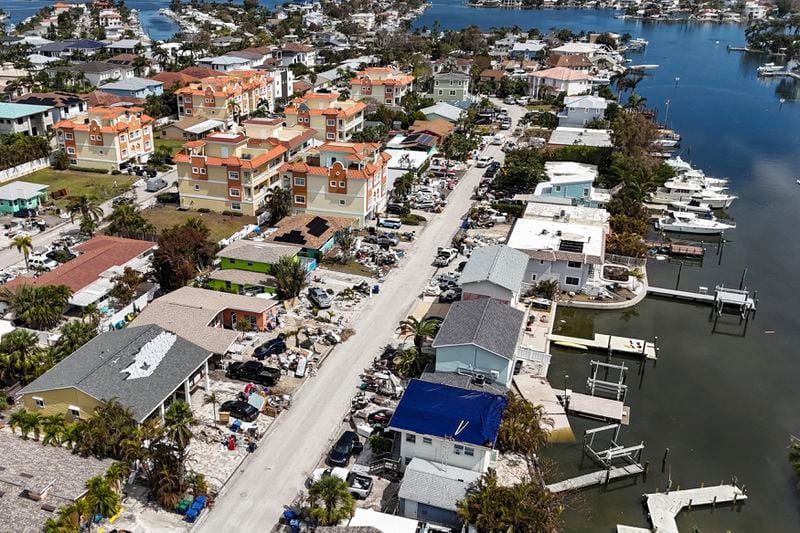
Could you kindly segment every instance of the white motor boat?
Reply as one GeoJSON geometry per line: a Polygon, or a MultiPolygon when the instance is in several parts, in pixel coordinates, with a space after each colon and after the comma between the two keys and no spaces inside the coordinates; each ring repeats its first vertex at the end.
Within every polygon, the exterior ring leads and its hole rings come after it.
{"type": "Polygon", "coordinates": [[[687,201],[680,201],[672,202],[668,205],[674,209],[678,211],[684,211],[700,213],[706,213],[710,212],[712,208],[706,203],[702,203],[697,200],[691,200],[687,201]]]}
{"type": "Polygon", "coordinates": [[[710,190],[706,189],[697,194],[692,195],[691,199],[706,204],[713,209],[728,209],[737,198],[737,196],[728,194],[720,191],[710,190]]]}
{"type": "Polygon", "coordinates": [[[674,202],[688,202],[695,200],[701,203],[706,203],[711,209],[719,209],[728,208],[737,197],[726,193],[724,187],[716,186],[706,186],[702,181],[694,179],[683,179],[677,178],[672,180],[668,180],[662,187],[658,187],[650,196],[650,201],[659,204],[671,204],[674,202]]]}
{"type": "Polygon", "coordinates": [[[763,65],[757,68],[757,75],[768,75],[775,74],[784,70],[784,67],[770,62],[763,65]]]}
{"type": "Polygon", "coordinates": [[[657,220],[655,225],[658,230],[673,232],[696,234],[720,234],[727,230],[735,228],[735,224],[717,220],[713,215],[707,216],[699,216],[695,213],[669,211],[666,216],[661,217],[657,220]]]}

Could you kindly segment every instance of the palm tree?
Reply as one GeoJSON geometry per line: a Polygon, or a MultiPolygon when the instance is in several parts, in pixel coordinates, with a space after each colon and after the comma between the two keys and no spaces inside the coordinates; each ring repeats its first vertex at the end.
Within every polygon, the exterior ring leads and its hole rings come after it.
{"type": "Polygon", "coordinates": [[[165,414],[164,418],[167,435],[180,450],[185,449],[188,445],[193,435],[192,431],[190,426],[195,422],[190,406],[184,401],[178,400],[170,405],[165,414]]]}
{"type": "Polygon", "coordinates": [[[28,261],[29,255],[33,248],[33,244],[32,239],[30,235],[20,235],[15,237],[10,247],[18,249],[16,250],[23,254],[25,263],[27,269],[29,268],[28,261]]]}
{"type": "Polygon", "coordinates": [[[305,284],[306,270],[300,262],[291,256],[283,256],[272,267],[272,274],[275,278],[278,298],[287,299],[296,298],[300,293],[305,284]]]}
{"type": "Polygon", "coordinates": [[[93,513],[98,514],[107,518],[115,515],[119,509],[120,505],[120,499],[118,495],[112,488],[110,483],[103,476],[96,476],[89,479],[86,484],[87,488],[86,499],[90,506],[93,513]]]}
{"type": "Polygon", "coordinates": [[[415,317],[409,315],[405,320],[401,321],[397,329],[403,339],[413,337],[415,346],[418,352],[422,353],[423,345],[426,340],[434,338],[438,332],[440,325],[440,321],[431,318],[419,320],[415,317]]]}
{"type": "Polygon", "coordinates": [[[32,332],[22,329],[18,329],[5,335],[0,343],[0,380],[23,380],[36,373],[36,369],[42,362],[42,352],[37,348],[36,337],[32,332]]]}
{"type": "Polygon", "coordinates": [[[9,427],[11,430],[14,434],[17,428],[22,428],[25,422],[25,419],[27,412],[25,409],[18,409],[11,414],[8,421],[9,427]]]}
{"type": "Polygon", "coordinates": [[[404,198],[409,193],[410,193],[416,180],[416,175],[412,172],[407,172],[397,178],[394,183],[392,192],[395,198],[399,200],[404,198]]]}
{"type": "Polygon", "coordinates": [[[346,482],[334,476],[323,476],[320,480],[312,485],[309,490],[310,513],[320,526],[336,526],[340,521],[350,518],[354,511],[354,501],[346,482]]]}
{"type": "Polygon", "coordinates": [[[73,197],[65,207],[70,216],[70,220],[74,223],[76,215],[79,216],[82,222],[88,225],[89,221],[96,224],[103,218],[104,212],[97,201],[82,194],[81,196],[73,197]]]}
{"type": "Polygon", "coordinates": [[[406,349],[400,349],[396,351],[392,362],[395,373],[403,378],[419,377],[421,375],[428,363],[428,357],[413,347],[406,349]]]}
{"type": "Polygon", "coordinates": [[[39,440],[41,430],[42,414],[38,412],[26,412],[21,424],[20,427],[23,439],[27,440],[29,434],[32,432],[35,440],[39,440]]]}
{"type": "Polygon", "coordinates": [[[215,390],[210,393],[204,396],[204,404],[212,404],[213,413],[214,425],[217,425],[218,421],[217,414],[217,406],[219,402],[219,398],[215,390]]]}
{"type": "Polygon", "coordinates": [[[25,325],[34,329],[45,330],[56,326],[61,319],[64,309],[72,294],[71,288],[63,285],[51,285],[35,286],[23,285],[14,290],[4,288],[0,290],[0,300],[8,303],[16,315],[17,319],[25,325]]]}
{"type": "Polygon", "coordinates": [[[291,209],[291,192],[287,189],[280,187],[276,187],[269,190],[266,195],[266,206],[270,213],[270,225],[274,225],[283,218],[288,215],[291,209]]]}
{"type": "Polygon", "coordinates": [[[122,486],[122,481],[131,474],[131,466],[126,461],[116,461],[111,464],[106,472],[105,477],[108,482],[117,493],[119,493],[122,486]]]}
{"type": "Polygon", "coordinates": [[[65,418],[63,412],[51,415],[43,416],[42,418],[41,425],[43,433],[42,444],[47,445],[59,446],[61,443],[61,439],[65,430],[65,418]]]}
{"type": "Polygon", "coordinates": [[[336,241],[342,253],[342,257],[341,260],[342,264],[348,264],[352,256],[352,250],[355,239],[355,234],[348,228],[338,233],[336,237],[336,241]]]}

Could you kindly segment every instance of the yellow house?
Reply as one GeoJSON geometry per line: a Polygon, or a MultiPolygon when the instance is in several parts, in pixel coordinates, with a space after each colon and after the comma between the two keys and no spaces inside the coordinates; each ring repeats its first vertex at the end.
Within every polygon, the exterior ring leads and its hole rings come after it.
{"type": "Polygon", "coordinates": [[[349,141],[354,133],[364,129],[364,116],[366,107],[364,103],[351,100],[339,101],[339,93],[331,92],[324,93],[308,93],[301,97],[295,98],[284,110],[288,126],[300,125],[316,131],[315,139],[323,142],[332,141],[349,141]]]}
{"type": "Polygon", "coordinates": [[[208,119],[219,120],[231,127],[238,118],[248,116],[261,105],[266,106],[270,110],[274,109],[273,80],[261,71],[253,70],[236,70],[223,75],[209,77],[194,81],[176,91],[179,118],[201,116],[208,119]]]}
{"type": "Polygon", "coordinates": [[[153,119],[144,113],[144,109],[140,107],[94,107],[88,109],[87,113],[74,118],[60,121],[55,125],[58,143],[65,152],[71,165],[109,170],[118,170],[129,162],[145,162],[154,151],[152,125],[153,119]]]}
{"type": "Polygon", "coordinates": [[[388,161],[391,157],[382,151],[379,143],[359,143],[329,142],[320,146],[313,155],[310,151],[305,161],[285,164],[280,169],[284,177],[284,183],[291,187],[294,212],[352,218],[357,220],[357,226],[363,226],[381,210],[387,197],[388,161]]]}
{"type": "Polygon", "coordinates": [[[100,405],[114,398],[131,410],[136,421],[140,423],[153,416],[163,416],[166,407],[178,398],[191,403],[191,391],[200,386],[209,392],[208,363],[211,352],[153,324],[103,333],[67,357],[20,391],[25,409],[45,415],[63,414],[68,421],[89,418],[100,405]]]}

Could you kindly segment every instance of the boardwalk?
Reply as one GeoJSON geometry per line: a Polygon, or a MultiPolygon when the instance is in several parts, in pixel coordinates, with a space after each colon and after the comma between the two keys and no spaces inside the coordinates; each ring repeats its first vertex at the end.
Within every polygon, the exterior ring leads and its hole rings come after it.
{"type": "Polygon", "coordinates": [[[552,343],[563,342],[573,344],[579,344],[591,349],[599,349],[622,354],[640,356],[644,355],[648,359],[655,360],[657,357],[657,351],[654,343],[638,339],[624,337],[620,337],[599,333],[595,333],[592,339],[552,334],[549,335],[549,339],[552,343]]]}
{"type": "Polygon", "coordinates": [[[575,490],[605,483],[607,476],[610,481],[613,480],[643,473],[643,467],[639,464],[634,464],[617,467],[613,467],[608,470],[601,470],[547,485],[547,489],[551,492],[556,493],[571,490],[575,490]]]}
{"type": "Polygon", "coordinates": [[[707,294],[694,292],[648,286],[647,290],[649,295],[650,294],[661,297],[677,299],[709,304],[713,304],[715,300],[715,296],[711,294],[707,294]]]}

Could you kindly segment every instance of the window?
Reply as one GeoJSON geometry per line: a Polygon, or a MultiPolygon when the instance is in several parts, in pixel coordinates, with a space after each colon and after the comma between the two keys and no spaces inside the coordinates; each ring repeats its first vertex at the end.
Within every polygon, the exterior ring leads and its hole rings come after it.
{"type": "Polygon", "coordinates": [[[561,185],[556,185],[554,189],[555,189],[556,192],[560,192],[562,188],[561,185]]]}
{"type": "Polygon", "coordinates": [[[190,96],[184,96],[183,101],[186,103],[191,103],[192,101],[192,97],[190,96]]]}
{"type": "Polygon", "coordinates": [[[532,274],[531,277],[531,281],[536,281],[537,279],[537,274],[532,274]]]}
{"type": "Polygon", "coordinates": [[[295,177],[294,180],[294,185],[297,186],[305,186],[305,178],[301,177],[295,177]]]}
{"type": "Polygon", "coordinates": [[[588,197],[590,194],[590,189],[588,188],[584,188],[583,191],[583,195],[584,197],[588,197]]]}
{"type": "Polygon", "coordinates": [[[441,96],[443,95],[443,90],[439,89],[438,91],[438,95],[441,96]]]}
{"type": "Polygon", "coordinates": [[[329,140],[335,140],[335,134],[331,132],[330,132],[326,134],[326,138],[329,140]]]}
{"type": "Polygon", "coordinates": [[[65,139],[70,140],[72,140],[74,137],[75,136],[71,133],[65,133],[65,139]]]}
{"type": "Polygon", "coordinates": [[[455,445],[454,446],[453,451],[455,455],[462,455],[464,452],[464,446],[462,445],[457,444],[455,445]]]}
{"type": "Polygon", "coordinates": [[[240,198],[240,190],[236,188],[230,188],[229,191],[229,195],[232,197],[240,198]]]}
{"type": "Polygon", "coordinates": [[[70,159],[70,164],[73,165],[77,165],[77,159],[70,159]]]}
{"type": "Polygon", "coordinates": [[[475,453],[475,449],[470,447],[464,447],[464,455],[467,456],[473,457],[475,453]]]}
{"type": "Polygon", "coordinates": [[[416,441],[416,435],[408,433],[405,436],[405,438],[406,442],[413,443],[417,442],[416,441]]]}
{"type": "Polygon", "coordinates": [[[127,156],[127,150],[125,149],[124,148],[121,152],[121,156],[124,158],[128,157],[127,156]]]}
{"type": "Polygon", "coordinates": [[[73,155],[74,153],[75,155],[75,149],[71,147],[68,147],[67,150],[67,154],[73,155]]]}
{"type": "Polygon", "coordinates": [[[200,169],[199,167],[199,172],[201,175],[205,175],[207,173],[207,169],[205,167],[201,167],[200,169]]]}
{"type": "Polygon", "coordinates": [[[120,134],[119,139],[120,142],[127,142],[127,135],[125,134],[120,134]]]}
{"type": "Polygon", "coordinates": [[[81,414],[80,412],[80,408],[78,406],[70,405],[69,404],[68,409],[68,410],[70,414],[73,418],[80,418],[81,414]]]}
{"type": "Polygon", "coordinates": [[[199,173],[199,169],[196,167],[192,167],[192,173],[195,174],[199,173]]]}
{"type": "Polygon", "coordinates": [[[422,440],[423,444],[431,445],[432,443],[432,439],[424,436],[422,440]]]}
{"type": "Polygon", "coordinates": [[[95,141],[97,140],[97,136],[95,135],[90,135],[90,139],[91,141],[95,141]]]}
{"type": "Polygon", "coordinates": [[[228,175],[229,179],[229,180],[233,180],[238,181],[239,179],[239,172],[235,171],[229,171],[228,175]]]}
{"type": "Polygon", "coordinates": [[[450,90],[450,94],[451,96],[455,96],[456,94],[456,90],[450,90]]]}
{"type": "Polygon", "coordinates": [[[333,180],[331,180],[330,183],[330,187],[332,188],[336,188],[337,186],[337,182],[333,180]]]}
{"type": "Polygon", "coordinates": [[[568,261],[568,265],[566,265],[570,268],[581,268],[582,264],[581,262],[577,261],[568,261]]]}
{"type": "Polygon", "coordinates": [[[192,109],[187,109],[189,108],[185,109],[185,115],[192,115],[192,109]]]}
{"type": "MultiPolygon", "coordinates": [[[[232,203],[231,206],[232,210],[241,210],[241,206],[240,203],[232,203]]],[[[251,266],[253,265],[249,261],[248,265],[251,266]]]]}
{"type": "Polygon", "coordinates": [[[575,277],[567,276],[565,282],[567,285],[571,285],[575,286],[579,285],[579,278],[575,277]]]}
{"type": "Polygon", "coordinates": [[[545,261],[544,260],[540,260],[540,264],[543,265],[545,261]]]}
{"type": "Polygon", "coordinates": [[[294,199],[295,203],[300,204],[305,204],[306,201],[305,196],[301,195],[295,195],[294,199]]]}
{"type": "Polygon", "coordinates": [[[339,200],[339,205],[344,206],[346,204],[345,200],[339,200]]]}
{"type": "Polygon", "coordinates": [[[149,150],[151,148],[151,144],[150,141],[145,141],[144,145],[146,150],[149,150]]]}
{"type": "Polygon", "coordinates": [[[339,187],[341,188],[345,188],[346,186],[346,182],[344,181],[339,181],[339,187]]]}
{"type": "Polygon", "coordinates": [[[336,123],[335,119],[328,119],[326,123],[327,123],[327,126],[335,126],[336,124],[336,123]]]}
{"type": "Polygon", "coordinates": [[[43,408],[45,407],[45,403],[43,398],[39,397],[33,397],[35,404],[38,408],[43,408]]]}
{"type": "Polygon", "coordinates": [[[194,186],[194,190],[197,191],[201,190],[200,189],[200,186],[196,184],[194,186]]]}

